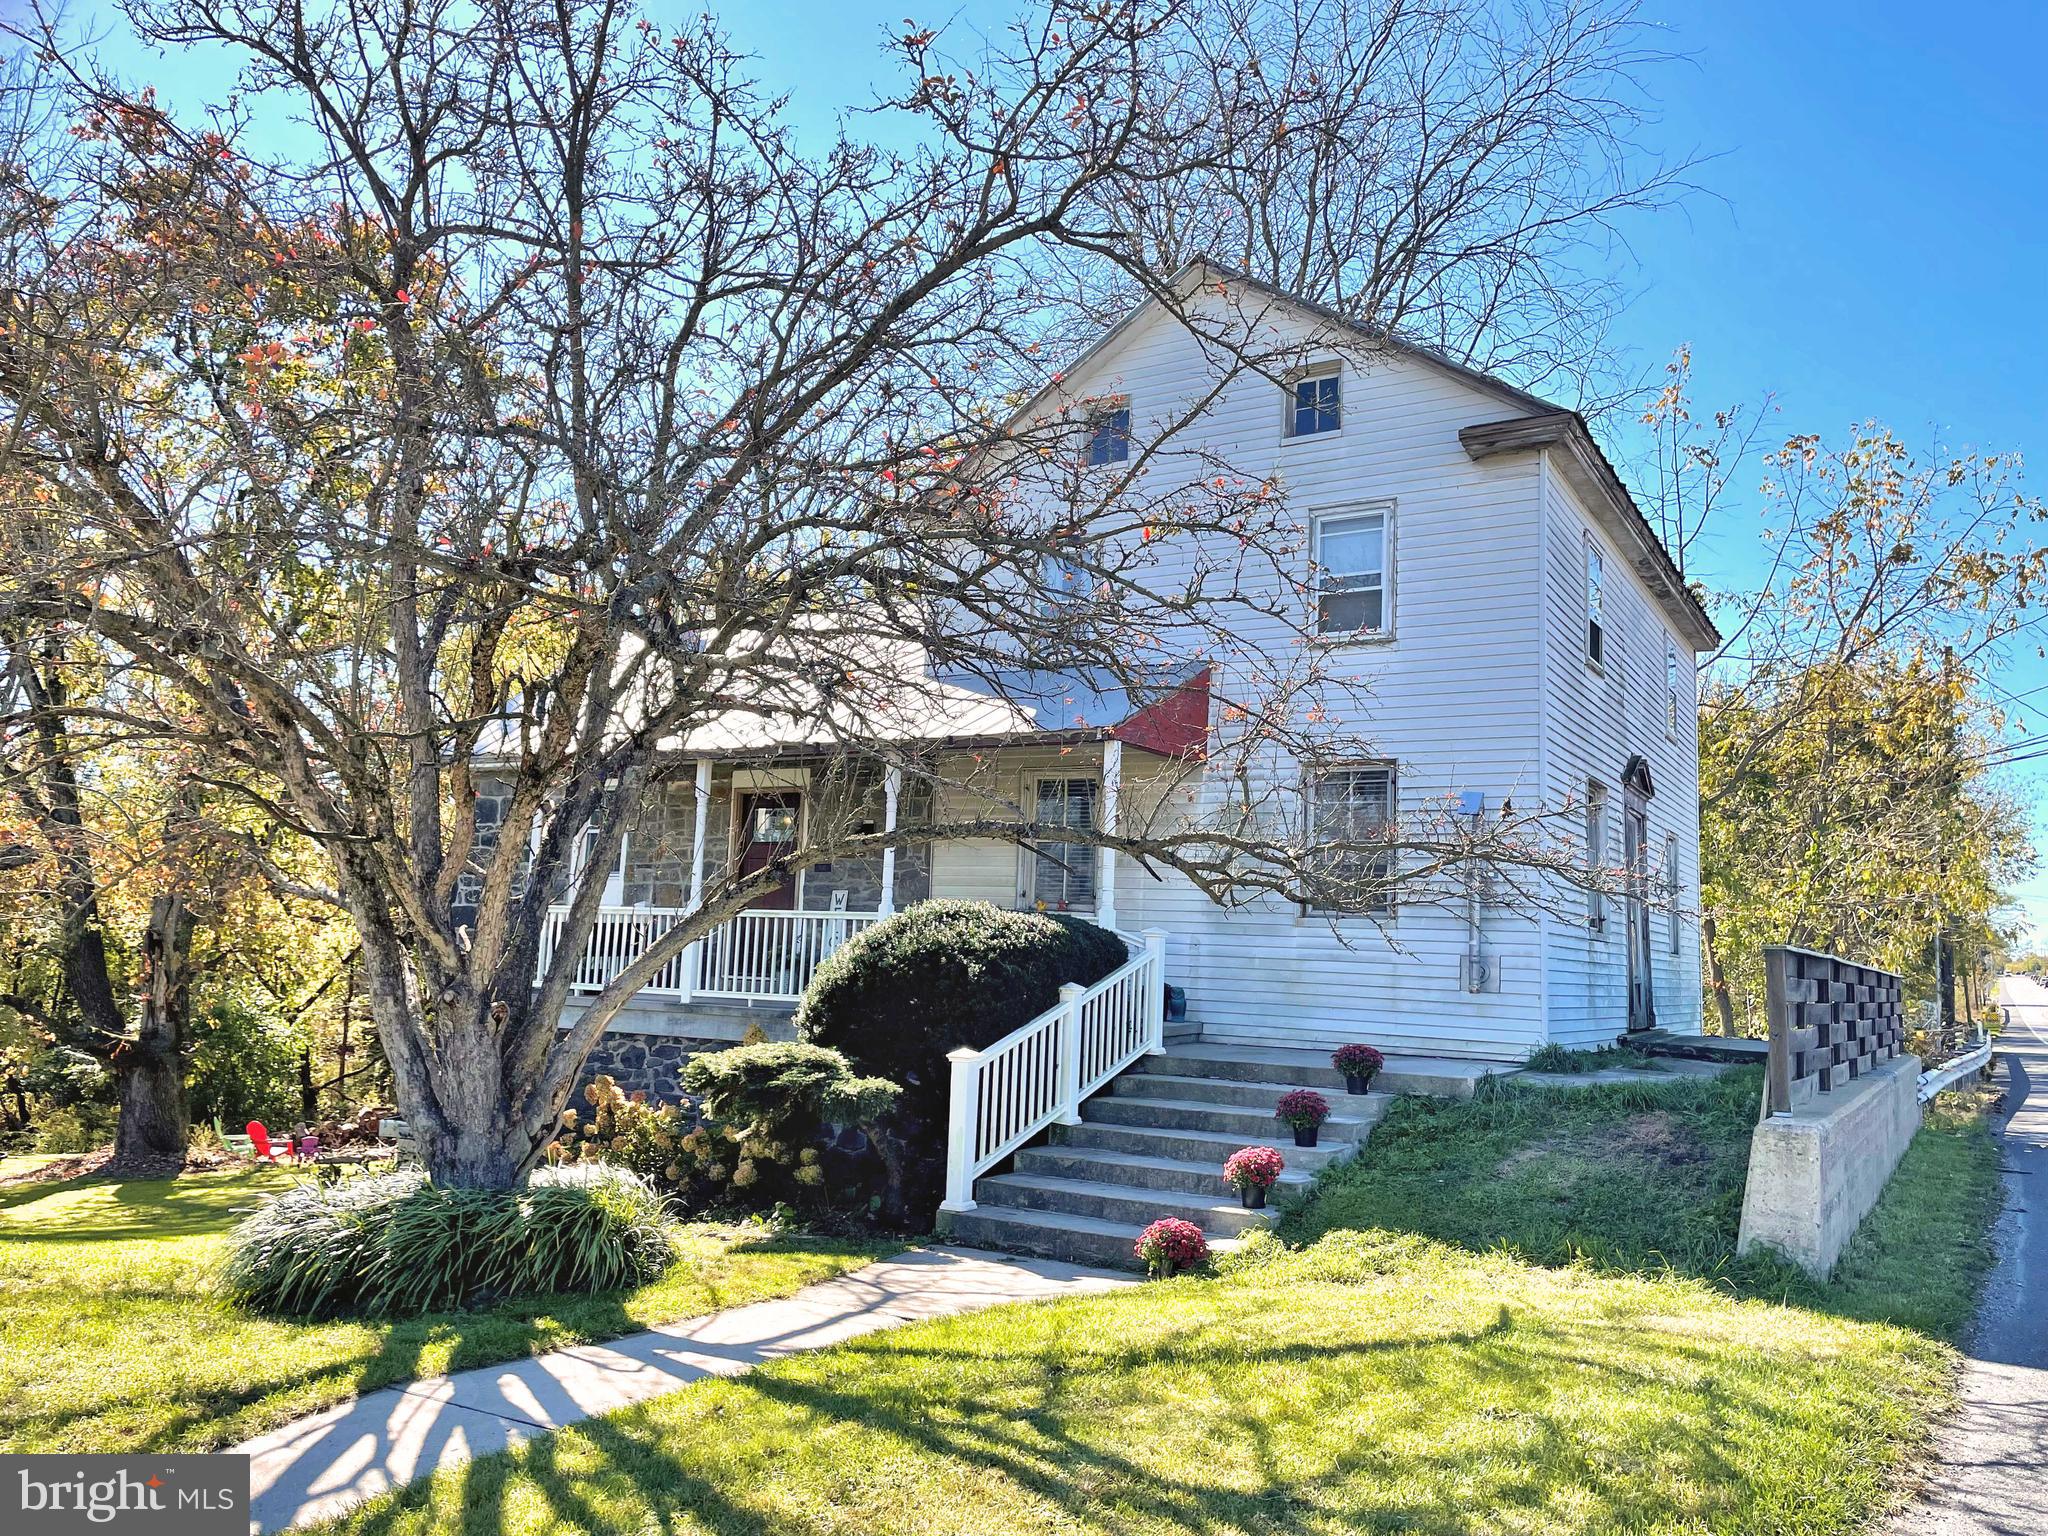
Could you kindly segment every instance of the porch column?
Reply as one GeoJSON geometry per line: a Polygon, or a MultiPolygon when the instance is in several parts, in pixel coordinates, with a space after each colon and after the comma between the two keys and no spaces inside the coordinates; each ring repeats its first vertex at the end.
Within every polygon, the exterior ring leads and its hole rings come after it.
{"type": "MultiPolygon", "coordinates": [[[[1101,831],[1114,834],[1117,830],[1123,747],[1121,740],[1111,738],[1104,743],[1101,812],[1101,831]]],[[[1115,882],[1117,856],[1114,849],[1104,845],[1099,851],[1097,921],[1101,927],[1114,928],[1117,920],[1115,882]]]]}
{"type": "MultiPolygon", "coordinates": [[[[885,834],[894,834],[898,824],[898,810],[902,781],[902,771],[899,766],[891,765],[885,769],[884,788],[884,813],[883,830],[885,834]]],[[[895,912],[895,884],[896,850],[893,844],[885,847],[882,854],[881,891],[878,911],[885,917],[895,912]]]]}
{"type": "Polygon", "coordinates": [[[692,872],[688,909],[693,912],[703,905],[706,843],[712,765],[709,759],[696,762],[695,781],[694,825],[692,854],[692,872]]]}

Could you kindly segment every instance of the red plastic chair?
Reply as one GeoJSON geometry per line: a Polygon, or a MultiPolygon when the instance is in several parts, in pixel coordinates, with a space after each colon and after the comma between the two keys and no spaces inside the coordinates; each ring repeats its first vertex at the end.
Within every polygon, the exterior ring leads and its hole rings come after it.
{"type": "Polygon", "coordinates": [[[274,1164],[281,1164],[281,1159],[271,1143],[266,1129],[260,1121],[250,1121],[246,1127],[255,1157],[259,1160],[267,1160],[274,1164]]]}

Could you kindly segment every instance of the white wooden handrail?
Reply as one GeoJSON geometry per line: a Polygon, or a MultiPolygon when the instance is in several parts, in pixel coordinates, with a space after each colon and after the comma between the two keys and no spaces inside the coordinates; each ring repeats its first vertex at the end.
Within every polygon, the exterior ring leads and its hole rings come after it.
{"type": "Polygon", "coordinates": [[[1053,1123],[1078,1124],[1080,1104],[1141,1056],[1163,1049],[1165,931],[1147,928],[1141,936],[1142,947],[1122,966],[1089,988],[1068,983],[1056,1005],[982,1051],[965,1048],[953,1052],[947,1148],[947,1186],[941,1210],[959,1213],[975,1209],[972,1188],[975,1178],[1053,1123]]]}

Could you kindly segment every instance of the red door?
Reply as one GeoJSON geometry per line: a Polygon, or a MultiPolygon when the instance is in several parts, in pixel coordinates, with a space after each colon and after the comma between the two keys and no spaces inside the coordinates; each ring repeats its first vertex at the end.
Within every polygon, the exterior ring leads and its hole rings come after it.
{"type": "MultiPolygon", "coordinates": [[[[740,819],[739,870],[743,878],[763,868],[773,859],[794,849],[801,820],[801,794],[793,791],[780,792],[743,794],[739,799],[740,819]]],[[[795,906],[795,882],[793,874],[779,886],[749,902],[751,908],[788,910],[795,906]]]]}

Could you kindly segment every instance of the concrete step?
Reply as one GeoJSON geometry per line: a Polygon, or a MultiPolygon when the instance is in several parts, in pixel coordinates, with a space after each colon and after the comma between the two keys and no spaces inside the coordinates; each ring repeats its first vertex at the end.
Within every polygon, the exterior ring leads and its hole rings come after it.
{"type": "MultiPolygon", "coordinates": [[[[1160,1055],[1141,1057],[1133,1070],[1141,1074],[1207,1078],[1312,1087],[1331,1095],[1344,1093],[1345,1079],[1331,1066],[1329,1052],[1294,1048],[1202,1044],[1171,1047],[1160,1055]]],[[[1464,1060],[1452,1058],[1392,1055],[1372,1083],[1375,1094],[1420,1094],[1452,1098],[1470,1098],[1478,1082],[1487,1074],[1509,1071],[1515,1063],[1464,1060]]]]}
{"type": "Polygon", "coordinates": [[[1163,1039],[1168,1046],[1200,1043],[1203,1027],[1198,1023],[1184,1020],[1176,1022],[1165,1022],[1162,1031],[1163,1039]]]}
{"type": "MultiPolygon", "coordinates": [[[[941,1213],[944,1234],[950,1241],[1073,1262],[1143,1270],[1132,1249],[1144,1225],[1016,1207],[979,1206],[966,1213],[941,1213]]],[[[1237,1245],[1232,1238],[1210,1238],[1211,1253],[1228,1251],[1237,1245]]]]}
{"type": "MultiPolygon", "coordinates": [[[[1162,1097],[1257,1109],[1272,1113],[1281,1097],[1306,1085],[1283,1082],[1259,1082],[1236,1079],[1147,1073],[1127,1073],[1114,1081],[1111,1092],[1121,1096],[1162,1097]]],[[[1386,1094],[1350,1095],[1340,1086],[1334,1092],[1322,1087],[1313,1087],[1329,1101],[1334,1115],[1354,1114],[1376,1099],[1384,1106],[1394,1096],[1386,1094]]]]}
{"type": "MultiPolygon", "coordinates": [[[[1060,1177],[1175,1193],[1230,1197],[1221,1180],[1222,1158],[1192,1160],[1072,1146],[1053,1145],[1025,1148],[1016,1155],[1015,1166],[1018,1173],[1060,1177]]],[[[1288,1162],[1275,1194],[1308,1188],[1312,1176],[1296,1168],[1292,1155],[1298,1149],[1275,1141],[1261,1144],[1274,1146],[1288,1162]]]]}
{"type": "MultiPolygon", "coordinates": [[[[1197,1100],[1112,1094],[1095,1097],[1082,1106],[1084,1121],[1156,1129],[1183,1129],[1238,1135],[1271,1142],[1276,1132],[1291,1144],[1294,1134],[1268,1111],[1197,1100]]],[[[1349,1111],[1334,1114],[1320,1126],[1319,1141],[1337,1143],[1361,1140],[1383,1113],[1389,1098],[1370,1095],[1333,1108],[1349,1111]]]]}
{"type": "Polygon", "coordinates": [[[973,1196],[980,1205],[1060,1213],[1134,1224],[1140,1228],[1161,1217],[1176,1217],[1193,1222],[1208,1234],[1226,1236],[1269,1225],[1275,1213],[1270,1209],[1248,1210],[1216,1180],[1216,1189],[1226,1197],[1219,1199],[1214,1193],[1194,1194],[1136,1188],[1120,1183],[1015,1172],[977,1180],[973,1196]]]}
{"type": "Polygon", "coordinates": [[[1050,1128],[1049,1137],[1052,1146],[1207,1164],[1218,1172],[1230,1154],[1248,1145],[1273,1145],[1280,1149],[1290,1169],[1310,1174],[1331,1162],[1351,1156],[1358,1144],[1323,1138],[1315,1148],[1294,1147],[1290,1131],[1269,1119],[1262,1122],[1265,1134],[1250,1136],[1235,1133],[1094,1122],[1073,1126],[1056,1125],[1050,1128]],[[1268,1133],[1278,1131],[1279,1140],[1268,1133]]]}

